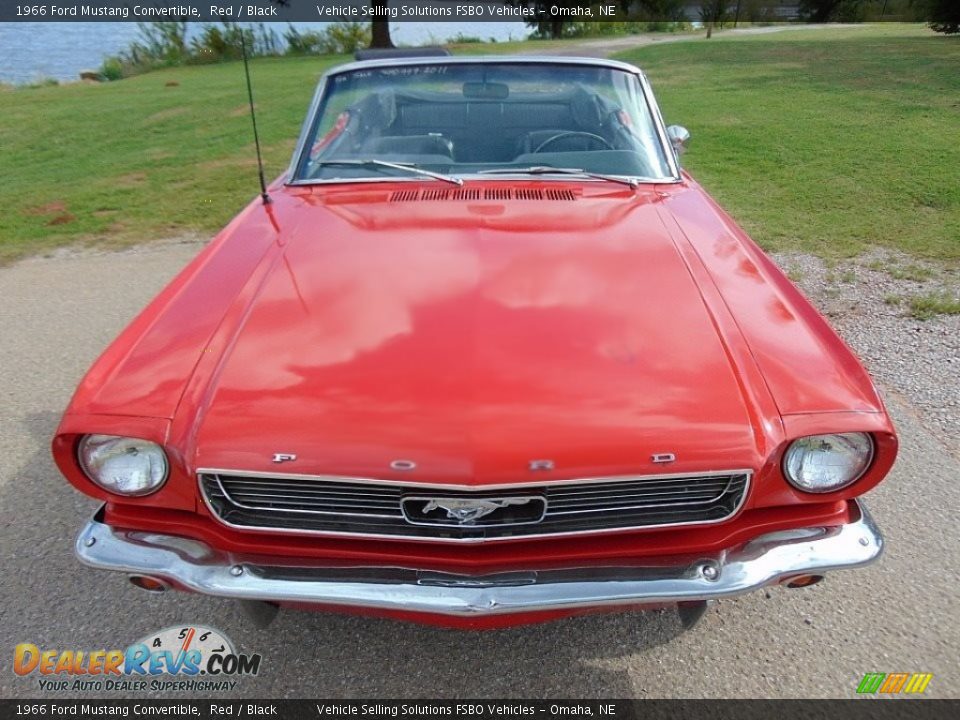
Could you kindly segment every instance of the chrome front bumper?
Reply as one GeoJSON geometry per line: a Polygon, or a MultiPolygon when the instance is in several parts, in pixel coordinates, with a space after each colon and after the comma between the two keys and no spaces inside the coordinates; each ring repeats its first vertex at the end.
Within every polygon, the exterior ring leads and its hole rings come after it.
{"type": "Polygon", "coordinates": [[[239,599],[347,606],[465,617],[623,605],[661,604],[714,599],[742,594],[799,575],[819,575],[832,570],[863,566],[879,558],[883,547],[882,535],[864,506],[857,501],[860,519],[842,526],[805,528],[766,534],[740,546],[681,564],[662,566],[618,567],[599,566],[558,570],[523,571],[485,575],[465,575],[392,567],[333,567],[263,565],[243,557],[229,555],[193,539],[147,532],[116,530],[94,519],[89,522],[77,537],[76,553],[81,562],[91,567],[163,579],[173,585],[207,595],[239,599]]]}

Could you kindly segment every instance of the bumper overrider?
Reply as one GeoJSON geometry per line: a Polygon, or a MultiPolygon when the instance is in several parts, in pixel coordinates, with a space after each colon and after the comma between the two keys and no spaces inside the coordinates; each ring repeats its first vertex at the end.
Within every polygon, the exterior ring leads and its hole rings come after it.
{"type": "Polygon", "coordinates": [[[398,567],[326,567],[311,565],[265,565],[250,558],[226,554],[198,540],[144,531],[114,529],[94,517],[77,537],[76,554],[81,562],[95,568],[157,579],[172,586],[212,596],[276,603],[329,605],[387,612],[399,611],[462,618],[596,608],[694,602],[730,597],[802,576],[820,575],[828,571],[863,566],[879,558],[883,548],[882,535],[862,503],[853,500],[851,513],[859,518],[845,525],[808,527],[764,534],[746,543],[690,561],[646,566],[603,566],[466,575],[398,567]]]}

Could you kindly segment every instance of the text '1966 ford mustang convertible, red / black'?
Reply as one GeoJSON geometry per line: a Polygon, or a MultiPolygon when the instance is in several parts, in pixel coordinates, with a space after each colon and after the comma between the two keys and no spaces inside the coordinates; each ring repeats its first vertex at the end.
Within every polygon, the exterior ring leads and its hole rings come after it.
{"type": "Polygon", "coordinates": [[[237,599],[261,625],[282,606],[361,613],[469,629],[537,622],[587,612],[676,606],[689,627],[709,602],[778,583],[798,588],[818,582],[827,571],[866,565],[881,555],[882,536],[859,498],[887,475],[898,451],[895,430],[865,369],[811,304],[677,162],[688,132],[664,124],[645,76],[630,64],[588,59],[424,57],[355,62],[329,71],[319,84],[289,168],[221,232],[110,345],[81,382],[52,441],[57,465],[76,488],[104,503],[76,540],[78,559],[91,567],[122,572],[145,591],[179,590],[237,599]]]}

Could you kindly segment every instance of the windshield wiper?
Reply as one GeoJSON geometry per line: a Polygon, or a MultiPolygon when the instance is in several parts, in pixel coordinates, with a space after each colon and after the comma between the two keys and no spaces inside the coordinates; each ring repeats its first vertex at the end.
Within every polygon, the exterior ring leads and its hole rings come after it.
{"type": "Polygon", "coordinates": [[[385,168],[395,169],[451,183],[461,187],[464,183],[463,179],[422,169],[412,164],[402,163],[396,163],[374,159],[331,159],[317,161],[314,165],[315,167],[334,166],[351,166],[385,168]]]}
{"type": "Polygon", "coordinates": [[[509,174],[548,175],[552,174],[561,175],[576,175],[629,185],[632,189],[639,186],[639,181],[635,178],[596,173],[577,168],[560,168],[549,166],[532,166],[524,168],[498,168],[478,171],[477,174],[509,174]]]}

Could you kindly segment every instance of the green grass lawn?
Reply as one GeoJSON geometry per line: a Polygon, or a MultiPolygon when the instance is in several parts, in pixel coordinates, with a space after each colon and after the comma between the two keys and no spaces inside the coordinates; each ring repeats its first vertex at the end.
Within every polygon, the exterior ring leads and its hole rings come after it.
{"type": "MultiPolygon", "coordinates": [[[[960,38],[944,38],[920,27],[886,26],[848,30],[790,31],[734,39],[719,37],[646,47],[623,56],[645,68],[653,81],[668,121],[687,125],[694,137],[685,161],[697,177],[768,250],[798,249],[830,257],[849,257],[874,244],[953,264],[960,259],[960,38]]],[[[229,63],[164,70],[114,83],[0,90],[0,203],[0,263],[74,242],[115,246],[195,232],[212,235],[256,194],[255,163],[241,64],[229,63]]],[[[251,64],[268,177],[285,168],[318,75],[343,58],[264,58],[251,64]]],[[[521,43],[482,45],[484,51],[516,51],[521,43]]]]}
{"type": "Polygon", "coordinates": [[[833,259],[857,255],[870,246],[886,246],[955,266],[960,259],[960,37],[944,37],[919,26],[887,25],[864,28],[786,31],[765,35],[713,39],[646,47],[617,56],[645,69],[654,87],[667,122],[686,125],[693,139],[683,160],[690,171],[764,248],[777,251],[799,250],[833,259]]]}
{"type": "MultiPolygon", "coordinates": [[[[255,155],[242,64],[236,62],[161,70],[114,83],[81,84],[0,91],[0,204],[0,263],[77,241],[115,246],[180,235],[192,231],[212,235],[257,193],[255,155]]],[[[286,166],[318,78],[324,70],[348,57],[260,59],[250,64],[268,178],[276,177],[286,166]]]]}

